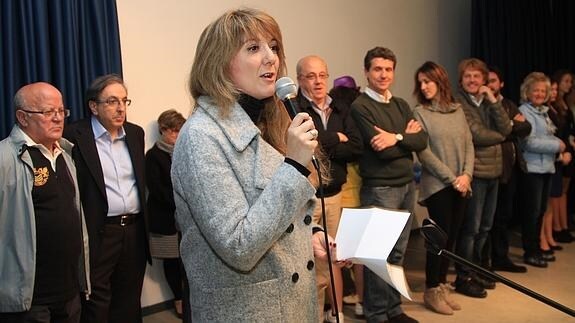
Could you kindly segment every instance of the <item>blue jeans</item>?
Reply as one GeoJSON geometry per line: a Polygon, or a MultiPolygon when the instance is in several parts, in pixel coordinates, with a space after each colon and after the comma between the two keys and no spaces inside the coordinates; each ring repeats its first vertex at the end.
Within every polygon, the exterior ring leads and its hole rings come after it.
{"type": "MultiPolygon", "coordinates": [[[[472,197],[467,205],[461,230],[456,247],[456,254],[464,258],[477,264],[481,264],[482,260],[482,252],[491,229],[497,204],[498,184],[498,179],[488,179],[474,178],[472,182],[472,197]]],[[[456,269],[458,278],[467,278],[471,273],[468,268],[456,263],[456,269]]]]}
{"type": "MultiPolygon", "coordinates": [[[[385,321],[402,313],[400,293],[390,286],[382,279],[364,265],[364,312],[367,322],[380,322],[385,321]]],[[[415,187],[413,181],[405,185],[397,187],[362,187],[360,192],[361,206],[377,206],[392,209],[402,209],[412,212],[415,200],[415,187]]],[[[411,227],[412,215],[408,221],[388,258],[388,262],[394,264],[402,264],[409,237],[411,227]]]]}

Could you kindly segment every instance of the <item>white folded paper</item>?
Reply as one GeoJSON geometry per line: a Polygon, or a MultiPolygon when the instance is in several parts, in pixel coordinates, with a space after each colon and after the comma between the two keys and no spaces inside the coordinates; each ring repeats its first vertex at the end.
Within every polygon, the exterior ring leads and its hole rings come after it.
{"type": "Polygon", "coordinates": [[[366,266],[399,292],[405,297],[412,301],[410,290],[405,277],[403,267],[387,263],[387,259],[398,239],[409,218],[409,212],[391,210],[375,207],[368,208],[343,208],[342,215],[336,236],[337,250],[337,260],[347,259],[355,263],[362,264],[366,266]]]}

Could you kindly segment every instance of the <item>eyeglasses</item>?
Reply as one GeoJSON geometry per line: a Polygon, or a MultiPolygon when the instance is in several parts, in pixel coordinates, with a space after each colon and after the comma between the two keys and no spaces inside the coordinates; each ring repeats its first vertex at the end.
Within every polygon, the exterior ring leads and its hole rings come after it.
{"type": "Polygon", "coordinates": [[[40,111],[34,111],[23,109],[19,109],[22,111],[33,114],[41,114],[46,118],[50,119],[57,115],[61,115],[65,118],[69,117],[70,115],[70,109],[61,108],[59,109],[51,109],[40,111]]]}
{"type": "Polygon", "coordinates": [[[128,105],[129,107],[131,103],[131,99],[126,99],[128,98],[121,99],[121,100],[115,97],[114,97],[107,98],[109,99],[98,101],[99,100],[94,101],[99,104],[107,104],[105,105],[116,107],[116,108],[120,106],[120,104],[121,104],[127,107],[128,105]]]}
{"type": "Polygon", "coordinates": [[[311,81],[315,80],[319,78],[321,80],[326,80],[329,76],[329,74],[325,73],[321,73],[317,75],[318,74],[312,73],[310,73],[303,76],[306,80],[311,81]]]}

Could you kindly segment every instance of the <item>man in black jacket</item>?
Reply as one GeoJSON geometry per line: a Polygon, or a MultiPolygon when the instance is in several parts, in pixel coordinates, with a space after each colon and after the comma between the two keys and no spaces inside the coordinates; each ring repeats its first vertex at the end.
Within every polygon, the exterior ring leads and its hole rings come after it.
{"type": "Polygon", "coordinates": [[[127,90],[121,78],[116,75],[105,75],[94,80],[87,91],[87,102],[92,117],[81,120],[66,127],[64,136],[74,144],[73,155],[76,166],[82,204],[85,213],[90,242],[92,296],[82,304],[82,322],[142,322],[140,299],[147,258],[150,262],[147,239],[145,213],[144,133],[142,128],[126,121],[126,111],[131,102],[127,95],[127,90]]]}
{"type": "Polygon", "coordinates": [[[531,132],[531,125],[523,116],[514,102],[509,99],[502,96],[501,90],[504,86],[501,70],[490,65],[488,77],[488,87],[492,90],[494,95],[507,113],[509,118],[513,121],[512,131],[501,145],[502,151],[502,173],[499,179],[499,184],[497,200],[497,206],[494,218],[493,226],[490,233],[491,243],[491,270],[523,273],[527,271],[527,267],[514,264],[508,257],[509,246],[508,237],[508,229],[513,213],[514,196],[516,191],[517,173],[520,169],[520,165],[525,163],[522,157],[521,151],[517,144],[517,140],[526,136],[531,132]]]}
{"type": "MultiPolygon", "coordinates": [[[[341,215],[341,189],[346,180],[347,172],[347,163],[356,160],[361,153],[362,145],[360,135],[349,113],[349,108],[337,101],[333,100],[328,96],[327,81],[329,76],[326,62],[318,56],[308,56],[299,60],[297,67],[297,79],[300,87],[297,98],[299,106],[302,112],[306,112],[311,116],[318,131],[318,141],[323,151],[330,160],[330,174],[331,180],[328,184],[324,184],[321,190],[316,194],[318,198],[323,194],[326,210],[327,231],[330,236],[335,237],[341,215]]],[[[318,282],[318,295],[321,309],[323,304],[324,289],[329,283],[329,276],[326,265],[318,262],[316,270],[318,282]]],[[[343,285],[340,268],[334,268],[334,276],[337,301],[339,311],[343,312],[343,285]]],[[[321,204],[318,202],[314,214],[314,222],[323,224],[321,218],[321,204]]]]}

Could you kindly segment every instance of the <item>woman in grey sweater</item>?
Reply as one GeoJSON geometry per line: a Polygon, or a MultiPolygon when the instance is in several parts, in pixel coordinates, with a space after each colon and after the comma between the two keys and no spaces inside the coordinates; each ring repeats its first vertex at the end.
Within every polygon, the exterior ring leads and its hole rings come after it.
{"type": "MultiPolygon", "coordinates": [[[[436,222],[448,235],[447,250],[452,250],[463,219],[467,196],[471,194],[470,186],[473,174],[474,160],[474,150],[471,134],[464,113],[459,104],[455,103],[452,94],[447,73],[443,67],[433,62],[426,62],[415,72],[415,83],[414,94],[419,102],[414,111],[414,115],[428,135],[428,144],[426,149],[417,154],[423,166],[419,191],[419,203],[427,207],[430,218],[436,222]]],[[[442,314],[453,314],[453,310],[459,310],[460,306],[449,297],[450,287],[446,283],[446,277],[449,264],[448,260],[428,252],[426,262],[426,289],[424,295],[424,304],[432,310],[442,314]]]]}

